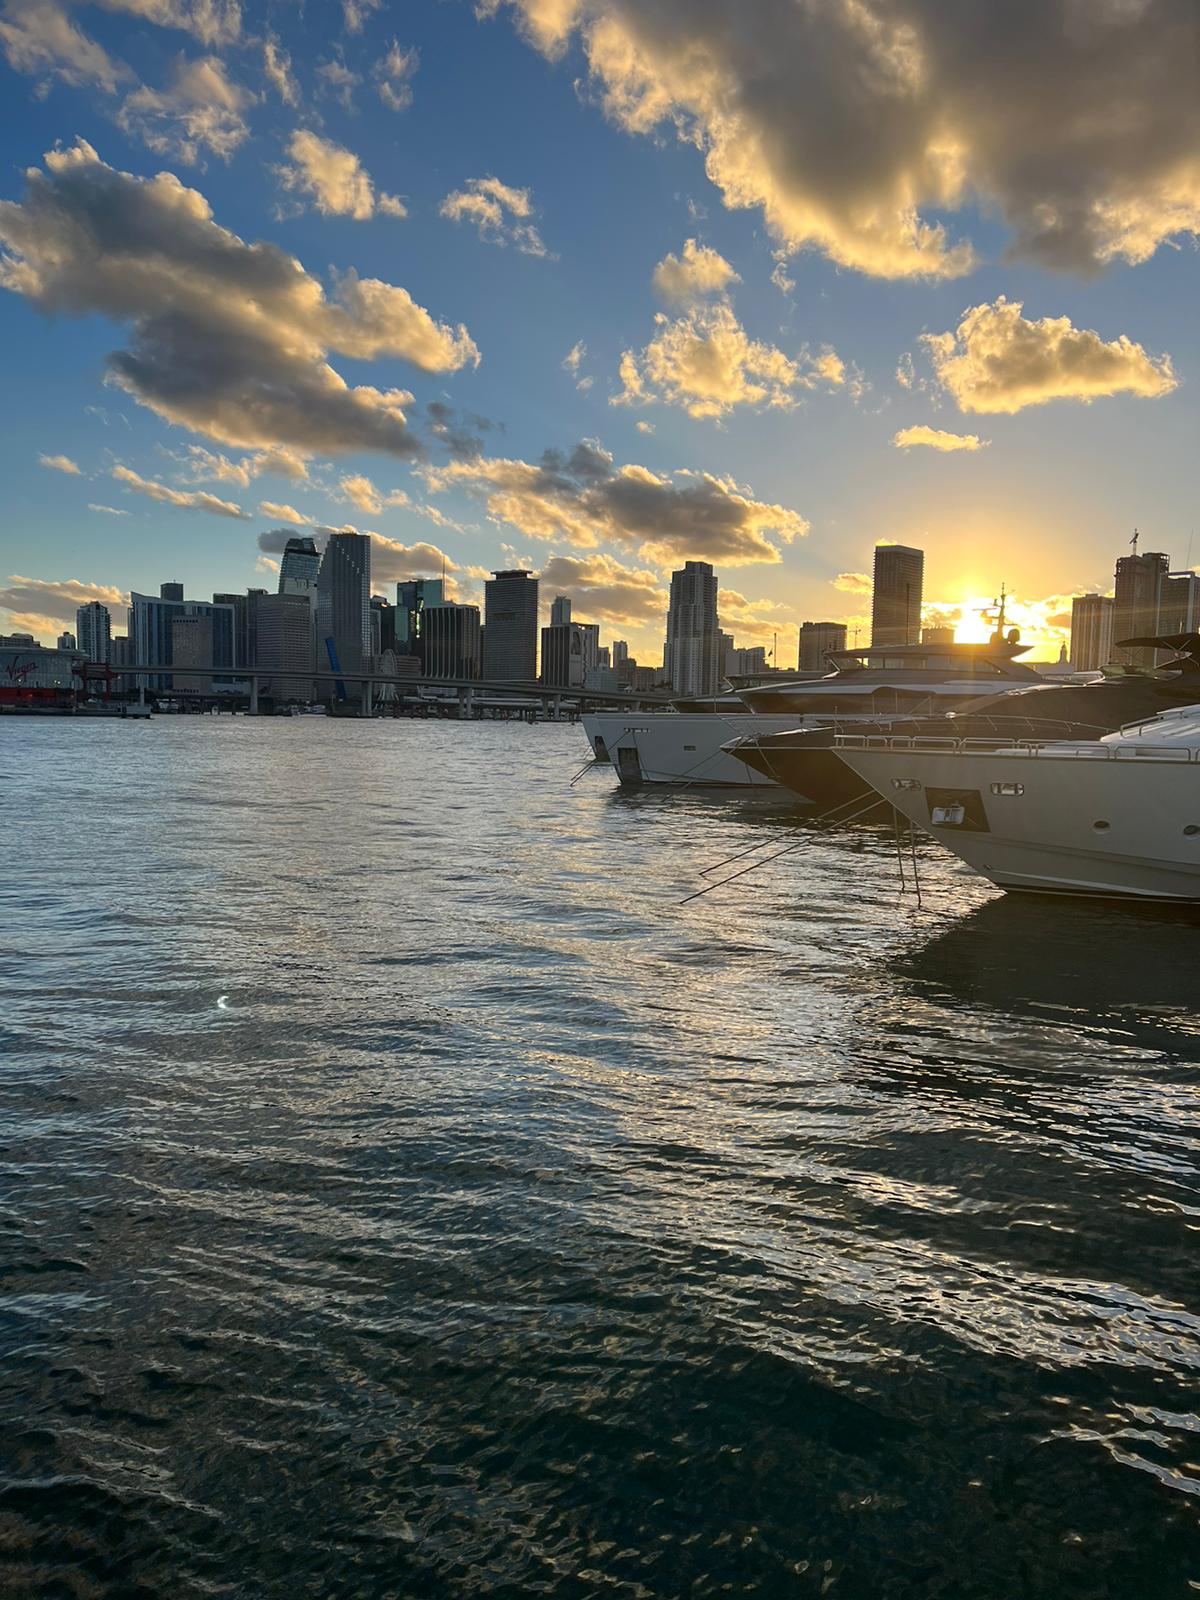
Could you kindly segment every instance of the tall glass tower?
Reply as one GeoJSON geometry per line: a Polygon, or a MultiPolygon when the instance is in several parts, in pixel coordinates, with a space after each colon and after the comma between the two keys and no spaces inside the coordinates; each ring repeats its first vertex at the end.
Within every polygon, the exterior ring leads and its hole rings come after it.
{"type": "Polygon", "coordinates": [[[280,567],[278,589],[279,594],[302,592],[317,581],[321,560],[314,539],[308,536],[296,536],[287,540],[280,567]],[[297,588],[296,580],[300,581],[304,588],[297,588]]]}
{"type": "Polygon", "coordinates": [[[338,666],[348,673],[362,672],[371,647],[370,594],[370,537],[361,534],[335,533],[330,535],[321,560],[317,583],[317,660],[323,669],[331,664],[330,644],[338,666]]]}

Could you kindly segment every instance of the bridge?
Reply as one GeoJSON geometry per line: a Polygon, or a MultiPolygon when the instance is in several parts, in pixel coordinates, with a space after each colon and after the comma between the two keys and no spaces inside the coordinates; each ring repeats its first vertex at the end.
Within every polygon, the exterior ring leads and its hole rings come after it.
{"type": "MultiPolygon", "coordinates": [[[[136,678],[140,701],[146,702],[146,680],[171,677],[185,681],[179,689],[153,691],[161,694],[195,693],[186,686],[189,679],[225,680],[231,684],[248,684],[249,713],[258,715],[260,695],[267,695],[276,686],[332,685],[354,686],[361,690],[359,715],[373,716],[378,689],[394,688],[399,696],[430,688],[453,693],[462,717],[472,717],[477,701],[493,701],[502,696],[539,704],[557,717],[565,705],[579,711],[588,708],[634,709],[669,706],[675,697],[664,693],[601,690],[576,686],[547,685],[534,680],[489,680],[461,677],[450,678],[411,674],[387,674],[376,671],[247,669],[213,664],[168,664],[159,662],[133,664],[117,668],[88,663],[84,670],[85,678],[102,676],[109,680],[136,678]]],[[[528,709],[514,703],[513,709],[528,709]]]]}

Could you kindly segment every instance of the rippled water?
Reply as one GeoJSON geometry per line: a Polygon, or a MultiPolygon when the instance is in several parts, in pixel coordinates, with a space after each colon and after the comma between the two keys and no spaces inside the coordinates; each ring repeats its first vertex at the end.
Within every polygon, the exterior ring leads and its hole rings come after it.
{"type": "Polygon", "coordinates": [[[781,799],[620,793],[606,768],[568,785],[587,748],[570,727],[178,718],[145,724],[0,723],[5,845],[0,926],[0,1593],[24,1597],[675,1597],[1177,1597],[1200,1587],[1200,1185],[1197,1181],[1200,926],[1186,917],[997,897],[930,846],[920,856],[923,908],[900,896],[891,834],[806,829],[781,799]],[[800,845],[722,892],[680,904],[723,856],[800,845]]]}

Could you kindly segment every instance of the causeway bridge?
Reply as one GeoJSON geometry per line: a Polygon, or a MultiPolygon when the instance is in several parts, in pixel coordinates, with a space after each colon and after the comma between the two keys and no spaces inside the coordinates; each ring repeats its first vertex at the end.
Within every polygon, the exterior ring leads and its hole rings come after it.
{"type": "Polygon", "coordinates": [[[676,697],[662,692],[641,692],[547,685],[534,680],[505,680],[382,673],[377,671],[244,669],[224,665],[140,663],[116,668],[88,667],[86,681],[102,678],[115,682],[135,679],[140,702],[146,702],[147,680],[181,679],[174,689],[154,689],[153,694],[235,698],[237,686],[246,686],[249,714],[259,714],[259,700],[282,688],[307,689],[289,699],[310,699],[314,685],[327,685],[333,692],[322,698],[342,698],[338,686],[356,690],[360,716],[373,716],[382,690],[394,689],[397,699],[422,689],[435,689],[457,703],[460,717],[469,718],[485,707],[506,703],[514,711],[539,708],[556,717],[566,710],[664,707],[676,697]],[[206,680],[210,686],[198,691],[194,680],[206,680]]]}

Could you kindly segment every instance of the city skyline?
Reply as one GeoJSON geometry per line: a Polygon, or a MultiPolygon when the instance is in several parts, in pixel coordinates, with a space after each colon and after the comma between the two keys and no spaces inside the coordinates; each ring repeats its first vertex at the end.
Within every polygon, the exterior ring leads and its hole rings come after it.
{"type": "MultiPolygon", "coordinates": [[[[1098,15],[1086,36],[1052,3],[1028,50],[1073,96],[1044,96],[1033,126],[1021,121],[1021,63],[1009,53],[938,50],[936,8],[914,5],[906,47],[925,67],[901,114],[868,72],[860,95],[828,103],[837,74],[782,110],[757,87],[863,45],[840,5],[733,43],[672,0],[670,45],[628,3],[345,6],[315,0],[300,18],[225,7],[46,4],[4,11],[0,309],[14,396],[5,441],[0,626],[53,640],[88,598],[119,606],[149,571],[172,571],[197,595],[270,583],[288,536],[334,528],[369,533],[384,582],[444,574],[455,596],[481,605],[489,571],[525,568],[650,660],[672,570],[699,559],[723,572],[724,624],[749,649],[811,617],[865,630],[864,584],[881,540],[927,551],[926,620],[969,636],[1003,580],[1012,618],[1047,660],[1067,637],[1072,596],[1103,591],[1134,526],[1179,569],[1191,566],[1200,331],[1189,308],[1200,197],[1184,165],[1195,115],[1172,7],[1098,15]],[[867,114],[900,118],[894,151],[867,162],[850,122],[867,114]],[[1072,99],[1093,92],[1145,135],[1113,144],[1072,99]],[[678,66],[686,48],[714,63],[733,123],[678,66]],[[610,175],[600,193],[577,183],[583,169],[610,175]],[[838,161],[822,127],[840,130],[838,161]]],[[[883,79],[908,56],[883,54],[883,79]]]]}

